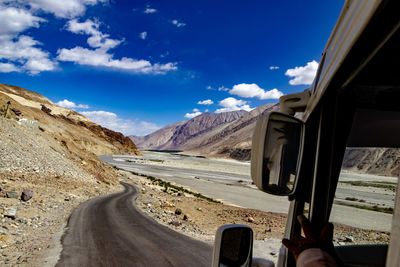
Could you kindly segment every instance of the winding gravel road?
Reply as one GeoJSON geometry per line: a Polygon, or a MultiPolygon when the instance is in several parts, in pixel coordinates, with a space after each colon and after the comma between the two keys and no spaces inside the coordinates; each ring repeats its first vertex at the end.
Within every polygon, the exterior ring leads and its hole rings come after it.
{"type": "Polygon", "coordinates": [[[139,211],[134,202],[138,192],[134,186],[126,183],[121,183],[125,189],[121,192],[103,197],[95,198],[83,203],[72,213],[67,226],[67,230],[62,239],[63,250],[56,266],[210,266],[212,258],[212,247],[204,242],[198,241],[178,233],[156,222],[139,211]]]}

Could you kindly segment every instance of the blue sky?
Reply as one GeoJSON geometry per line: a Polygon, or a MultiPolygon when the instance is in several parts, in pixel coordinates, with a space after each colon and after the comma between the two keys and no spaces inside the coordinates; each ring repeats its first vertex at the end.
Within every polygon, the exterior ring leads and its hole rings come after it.
{"type": "Polygon", "coordinates": [[[277,101],[280,95],[305,90],[312,81],[323,49],[342,7],[343,1],[294,0],[290,1],[207,1],[171,1],[65,0],[61,1],[41,0],[0,0],[0,82],[18,86],[41,93],[59,105],[76,110],[102,125],[125,134],[145,135],[163,126],[190,118],[203,112],[220,112],[243,109],[249,110],[263,104],[277,101]]]}

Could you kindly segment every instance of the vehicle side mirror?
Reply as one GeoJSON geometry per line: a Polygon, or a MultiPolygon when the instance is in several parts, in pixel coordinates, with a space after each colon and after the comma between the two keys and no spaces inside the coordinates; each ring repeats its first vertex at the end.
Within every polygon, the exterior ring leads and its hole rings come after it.
{"type": "Polygon", "coordinates": [[[304,124],[301,120],[289,115],[277,112],[272,112],[261,117],[257,122],[254,132],[252,141],[251,162],[251,176],[254,182],[260,190],[275,195],[288,196],[294,194],[297,183],[297,177],[299,172],[300,160],[303,147],[304,124]]]}
{"type": "Polygon", "coordinates": [[[219,227],[216,233],[214,246],[212,267],[223,267],[228,266],[247,267],[251,266],[252,262],[253,234],[253,232],[251,228],[245,225],[235,224],[231,224],[225,225],[219,227]]]}

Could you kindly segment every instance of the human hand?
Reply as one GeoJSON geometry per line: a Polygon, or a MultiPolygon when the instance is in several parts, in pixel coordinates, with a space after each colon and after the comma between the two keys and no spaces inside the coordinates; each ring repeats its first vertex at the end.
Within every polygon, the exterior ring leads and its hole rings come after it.
{"type": "Polygon", "coordinates": [[[319,248],[325,251],[331,255],[331,256],[336,257],[332,241],[333,237],[333,223],[326,223],[319,234],[313,232],[311,223],[308,220],[304,215],[299,215],[297,218],[301,225],[305,236],[297,235],[294,236],[293,240],[283,239],[282,242],[294,256],[296,260],[302,251],[311,248],[319,248]]]}

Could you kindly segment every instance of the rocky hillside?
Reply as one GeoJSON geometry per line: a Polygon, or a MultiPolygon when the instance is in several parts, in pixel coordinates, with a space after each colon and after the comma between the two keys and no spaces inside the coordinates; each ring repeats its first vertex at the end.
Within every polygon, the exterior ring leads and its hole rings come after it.
{"type": "MultiPolygon", "coordinates": [[[[21,131],[28,128],[32,135],[32,142],[26,145],[32,147],[35,141],[38,136],[42,136],[48,141],[39,143],[35,150],[40,151],[45,151],[49,148],[53,151],[72,161],[89,174],[101,177],[109,177],[111,180],[113,175],[102,162],[98,160],[97,155],[102,154],[128,154],[139,155],[140,153],[131,139],[124,136],[120,133],[112,131],[94,123],[82,115],[74,111],[59,107],[45,97],[37,93],[14,86],[0,84],[0,113],[3,117],[7,108],[6,102],[11,102],[6,115],[5,119],[12,121],[12,125],[8,123],[9,127],[19,127],[21,131]]],[[[21,157],[29,156],[28,148],[16,147],[9,154],[22,153],[21,157]]],[[[7,135],[7,132],[11,130],[5,127],[3,134],[7,135]]],[[[0,144],[3,152],[10,147],[4,147],[0,144]]],[[[49,152],[49,160],[53,158],[49,152]]],[[[48,166],[56,166],[53,163],[48,166]]]]}
{"type": "Polygon", "coordinates": [[[99,126],[83,116],[73,111],[59,107],[42,95],[18,87],[0,84],[0,217],[2,229],[0,233],[0,266],[44,266],[44,262],[50,266],[45,257],[54,246],[54,234],[63,230],[65,223],[72,210],[82,202],[93,197],[111,193],[120,190],[118,172],[98,159],[97,154],[140,154],[133,141],[121,134],[99,126]]]}
{"type": "Polygon", "coordinates": [[[344,156],[343,164],[342,168],[351,171],[367,173],[374,174],[382,174],[390,176],[400,176],[400,149],[390,148],[348,148],[344,156]]]}
{"type": "Polygon", "coordinates": [[[136,143],[140,149],[171,150],[183,150],[191,141],[191,140],[206,133],[213,131],[227,125],[232,122],[246,115],[249,112],[243,111],[236,111],[232,112],[228,112],[215,114],[207,113],[202,114],[188,121],[179,122],[165,127],[147,136],[141,137],[130,136],[136,143]]]}
{"type": "Polygon", "coordinates": [[[149,150],[154,149],[160,149],[160,147],[162,147],[171,140],[176,132],[179,131],[180,127],[184,125],[187,121],[182,121],[167,126],[160,129],[156,131],[155,132],[145,136],[129,136],[134,142],[138,147],[140,149],[145,149],[149,150]]]}

